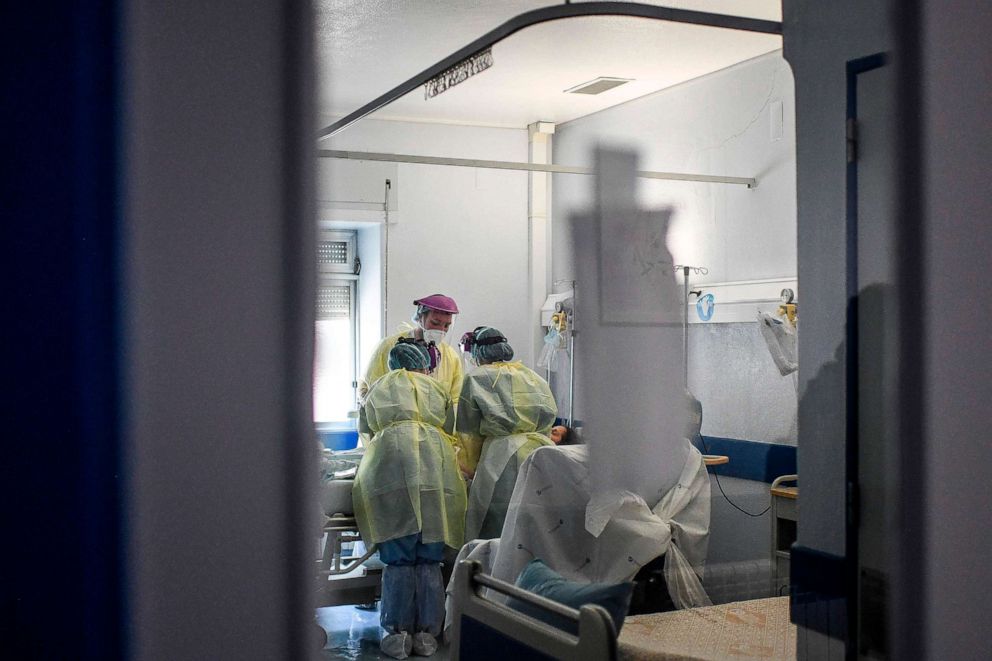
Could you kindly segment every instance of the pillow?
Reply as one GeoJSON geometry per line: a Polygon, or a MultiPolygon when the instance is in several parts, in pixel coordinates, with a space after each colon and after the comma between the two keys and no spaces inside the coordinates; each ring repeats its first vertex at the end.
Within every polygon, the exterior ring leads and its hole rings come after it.
{"type": "MultiPolygon", "coordinates": [[[[550,568],[541,559],[535,559],[526,565],[516,581],[516,586],[543,597],[578,610],[582,605],[595,604],[604,607],[613,620],[616,632],[619,633],[628,610],[634,584],[630,582],[617,584],[581,583],[569,581],[550,568]]],[[[568,619],[512,597],[508,602],[509,606],[520,612],[570,633],[574,635],[578,634],[578,624],[568,619]]]]}

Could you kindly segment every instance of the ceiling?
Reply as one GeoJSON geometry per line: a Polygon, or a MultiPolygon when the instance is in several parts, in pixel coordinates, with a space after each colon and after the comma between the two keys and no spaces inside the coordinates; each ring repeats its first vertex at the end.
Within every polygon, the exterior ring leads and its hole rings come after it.
{"type": "MultiPolygon", "coordinates": [[[[425,99],[422,87],[369,116],[374,118],[522,128],[535,121],[563,123],[781,48],[781,38],[777,36],[632,18],[592,17],[554,21],[522,30],[493,46],[493,66],[431,99],[425,99]],[[567,93],[563,91],[601,76],[634,80],[596,96],[567,93]]],[[[396,0],[318,0],[319,109],[322,126],[348,113],[432,65],[516,15],[554,3],[537,0],[426,0],[400,2],[396,0]]],[[[649,4],[780,21],[781,0],[669,0],[649,4]]]]}

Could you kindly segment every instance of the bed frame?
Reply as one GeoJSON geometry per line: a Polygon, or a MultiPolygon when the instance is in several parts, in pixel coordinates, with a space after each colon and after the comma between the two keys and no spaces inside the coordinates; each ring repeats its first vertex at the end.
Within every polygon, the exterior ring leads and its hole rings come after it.
{"type": "Polygon", "coordinates": [[[617,637],[612,620],[604,608],[594,605],[586,605],[576,610],[481,573],[479,562],[466,560],[459,563],[454,571],[450,636],[452,660],[467,659],[484,661],[491,659],[522,661],[560,659],[583,661],[615,660],[617,656],[617,637]],[[480,595],[483,587],[509,597],[524,601],[541,609],[578,623],[579,636],[575,636],[480,595]]]}
{"type": "Polygon", "coordinates": [[[342,544],[360,539],[360,533],[354,516],[337,514],[327,521],[324,528],[326,536],[322,556],[318,562],[316,607],[372,603],[381,597],[381,569],[369,569],[362,565],[375,551],[375,546],[370,544],[364,556],[357,558],[345,558],[342,554],[342,544]]]}

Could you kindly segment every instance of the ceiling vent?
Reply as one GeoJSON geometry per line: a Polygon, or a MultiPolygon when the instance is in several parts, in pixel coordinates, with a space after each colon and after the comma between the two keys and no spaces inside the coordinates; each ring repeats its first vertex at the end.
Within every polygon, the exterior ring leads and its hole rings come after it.
{"type": "Polygon", "coordinates": [[[627,79],[611,77],[600,77],[590,81],[586,82],[564,91],[567,93],[571,93],[591,95],[596,95],[617,87],[631,81],[633,79],[627,79]]]}

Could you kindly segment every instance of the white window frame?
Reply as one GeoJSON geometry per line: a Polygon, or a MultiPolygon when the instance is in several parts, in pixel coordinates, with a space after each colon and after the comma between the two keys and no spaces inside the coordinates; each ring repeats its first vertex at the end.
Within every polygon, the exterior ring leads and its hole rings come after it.
{"type": "Polygon", "coordinates": [[[343,274],[354,275],[357,239],[357,231],[353,230],[321,229],[318,235],[318,251],[320,243],[329,241],[346,243],[346,262],[342,264],[331,264],[321,263],[318,257],[318,274],[343,274]]]}
{"type": "MultiPolygon", "coordinates": [[[[338,241],[347,243],[346,263],[342,264],[327,264],[318,262],[318,289],[327,286],[348,286],[350,297],[349,319],[351,323],[352,353],[351,376],[350,380],[354,400],[352,406],[357,406],[357,392],[359,373],[359,323],[358,296],[359,278],[354,273],[355,259],[357,252],[357,230],[320,229],[317,241],[338,241]]],[[[328,422],[321,420],[317,424],[328,422]]]]}

